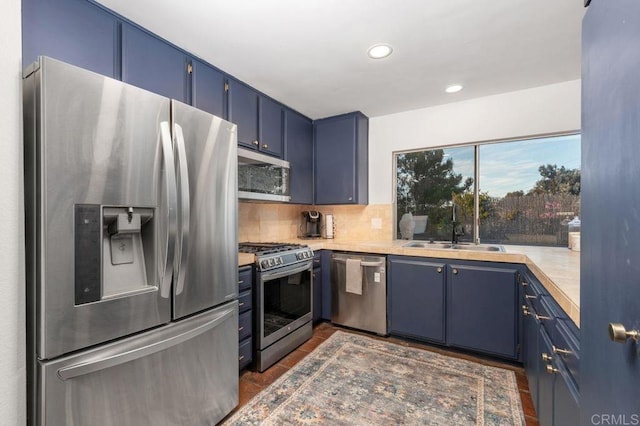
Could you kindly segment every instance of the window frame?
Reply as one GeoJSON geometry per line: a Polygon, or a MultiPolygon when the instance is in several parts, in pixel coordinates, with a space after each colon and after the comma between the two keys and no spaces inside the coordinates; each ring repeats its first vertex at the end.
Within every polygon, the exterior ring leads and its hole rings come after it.
{"type": "Polygon", "coordinates": [[[473,230],[473,240],[475,244],[480,244],[479,217],[480,213],[479,198],[479,192],[480,160],[479,156],[480,146],[494,144],[514,142],[519,142],[529,140],[568,136],[581,135],[583,130],[578,129],[576,130],[538,134],[521,137],[514,137],[499,139],[494,139],[479,141],[440,145],[402,150],[392,151],[392,198],[393,212],[392,216],[393,220],[394,228],[393,234],[394,240],[400,240],[398,233],[397,190],[397,161],[398,155],[441,149],[447,149],[470,146],[474,147],[474,207],[473,230]]]}

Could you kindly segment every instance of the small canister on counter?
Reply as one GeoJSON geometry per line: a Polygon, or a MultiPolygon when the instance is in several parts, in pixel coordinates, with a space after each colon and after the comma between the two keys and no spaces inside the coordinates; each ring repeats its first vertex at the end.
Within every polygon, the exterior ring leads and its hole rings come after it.
{"type": "Polygon", "coordinates": [[[573,220],[568,223],[568,248],[576,251],[580,251],[580,232],[581,222],[578,216],[575,216],[573,220]]]}

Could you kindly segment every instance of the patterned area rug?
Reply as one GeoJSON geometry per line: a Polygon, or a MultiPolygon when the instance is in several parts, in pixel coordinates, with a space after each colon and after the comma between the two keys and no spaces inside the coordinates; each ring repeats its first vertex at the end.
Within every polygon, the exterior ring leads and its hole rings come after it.
{"type": "Polygon", "coordinates": [[[524,425],[524,418],[514,372],[508,370],[487,366],[418,349],[403,346],[359,335],[338,331],[270,386],[259,394],[227,421],[224,425],[286,425],[309,424],[345,425],[524,425]]]}

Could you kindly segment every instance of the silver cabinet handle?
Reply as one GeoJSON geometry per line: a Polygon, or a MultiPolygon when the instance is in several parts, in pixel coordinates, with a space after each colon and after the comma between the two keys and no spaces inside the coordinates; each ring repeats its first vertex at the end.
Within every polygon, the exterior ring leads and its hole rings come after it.
{"type": "Polygon", "coordinates": [[[554,354],[571,355],[572,353],[572,351],[564,349],[559,348],[553,345],[552,346],[552,351],[554,354]]]}
{"type": "Polygon", "coordinates": [[[525,295],[525,298],[528,299],[537,299],[537,296],[533,295],[525,295]]]}
{"type": "Polygon", "coordinates": [[[241,331],[245,328],[242,326],[240,326],[238,330],[239,331],[241,331]]]}
{"type": "MultiPolygon", "coordinates": [[[[382,267],[386,264],[383,261],[375,262],[361,261],[360,263],[362,267],[382,267]]],[[[335,258],[331,261],[342,263],[346,263],[346,259],[335,258]]]]}
{"type": "Polygon", "coordinates": [[[245,357],[246,356],[242,355],[239,357],[239,361],[242,361],[245,357]]]}
{"type": "Polygon", "coordinates": [[[453,274],[456,275],[457,275],[459,271],[458,270],[457,268],[453,268],[452,271],[453,274]]]}
{"type": "Polygon", "coordinates": [[[243,280],[239,280],[238,283],[239,285],[244,283],[244,281],[243,280]]]}
{"type": "Polygon", "coordinates": [[[241,307],[245,305],[245,303],[243,302],[239,302],[238,306],[241,307]]]}
{"type": "Polygon", "coordinates": [[[637,330],[633,330],[627,331],[624,325],[619,323],[610,323],[608,327],[609,335],[610,338],[613,342],[624,343],[629,339],[631,339],[638,343],[640,332],[637,330]]]}
{"type": "Polygon", "coordinates": [[[228,318],[236,312],[235,307],[224,311],[209,321],[195,328],[181,334],[135,349],[125,349],[121,352],[102,358],[91,360],[77,364],[63,367],[57,370],[57,374],[62,380],[66,380],[99,371],[147,356],[177,345],[193,338],[215,327],[228,318]]]}
{"type": "Polygon", "coordinates": [[[161,261],[163,265],[161,271],[162,275],[160,285],[160,293],[162,298],[168,298],[170,294],[172,280],[175,255],[175,250],[177,226],[177,187],[175,171],[175,165],[170,128],[168,122],[164,121],[160,123],[160,128],[163,157],[167,200],[166,213],[167,226],[166,245],[164,248],[164,257],[161,261]]]}
{"type": "Polygon", "coordinates": [[[545,316],[536,314],[535,317],[536,320],[544,321],[548,321],[553,319],[552,318],[548,316],[545,316]]]}
{"type": "Polygon", "coordinates": [[[179,190],[178,195],[180,206],[178,213],[178,223],[179,237],[177,240],[176,258],[174,268],[174,273],[176,280],[176,295],[181,294],[184,288],[187,262],[190,221],[190,192],[188,172],[184,135],[180,125],[174,124],[176,140],[175,144],[178,162],[179,175],[179,190]]]}

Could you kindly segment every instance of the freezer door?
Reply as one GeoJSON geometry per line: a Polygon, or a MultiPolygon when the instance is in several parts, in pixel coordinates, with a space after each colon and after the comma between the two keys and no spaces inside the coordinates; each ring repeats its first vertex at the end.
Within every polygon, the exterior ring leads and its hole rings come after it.
{"type": "Polygon", "coordinates": [[[175,209],[175,175],[169,122],[170,104],[168,99],[106,77],[48,58],[41,58],[39,68],[25,79],[25,190],[27,253],[27,271],[30,335],[39,359],[47,359],[167,323],[171,317],[170,291],[174,246],[171,239],[175,209]]]}
{"type": "Polygon", "coordinates": [[[358,329],[374,332],[381,335],[387,335],[386,300],[386,261],[385,257],[335,253],[331,256],[332,316],[330,320],[334,323],[358,329]],[[354,259],[360,262],[362,280],[361,285],[350,286],[359,290],[361,294],[357,294],[352,291],[347,291],[347,259],[354,259]]]}
{"type": "Polygon", "coordinates": [[[173,134],[177,167],[179,218],[177,239],[176,258],[174,269],[174,318],[180,318],[236,298],[237,294],[237,259],[238,253],[237,226],[237,138],[235,125],[210,114],[174,100],[172,104],[173,134]]]}
{"type": "Polygon", "coordinates": [[[58,360],[39,363],[38,392],[39,397],[36,424],[49,425],[111,425],[115,426],[208,425],[215,425],[238,404],[238,313],[237,302],[233,301],[214,310],[124,340],[58,360]]]}

